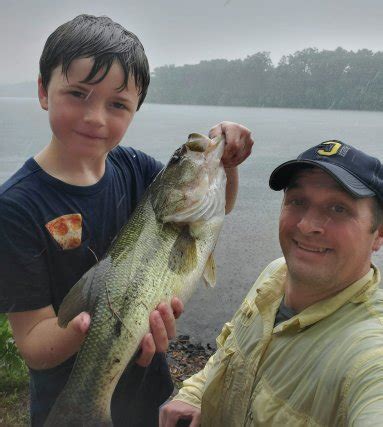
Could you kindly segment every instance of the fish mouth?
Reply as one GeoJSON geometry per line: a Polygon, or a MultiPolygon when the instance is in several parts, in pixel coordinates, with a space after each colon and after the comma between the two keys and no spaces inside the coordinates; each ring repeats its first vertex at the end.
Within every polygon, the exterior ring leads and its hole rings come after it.
{"type": "Polygon", "coordinates": [[[162,222],[191,223],[203,220],[207,220],[224,212],[225,202],[225,192],[226,176],[221,159],[224,151],[225,143],[225,138],[221,135],[212,139],[198,133],[193,133],[188,136],[188,140],[174,153],[171,159],[159,177],[159,183],[162,190],[153,196],[154,205],[162,222]],[[182,163],[189,172],[182,177],[173,171],[169,179],[170,187],[165,191],[166,185],[161,184],[160,180],[166,177],[166,172],[172,168],[182,167],[182,163]]]}
{"type": "Polygon", "coordinates": [[[221,159],[224,149],[225,143],[225,139],[223,135],[220,135],[212,139],[211,139],[204,135],[197,133],[193,133],[188,136],[188,139],[185,145],[190,151],[201,153],[204,153],[206,157],[212,157],[221,159]]]}

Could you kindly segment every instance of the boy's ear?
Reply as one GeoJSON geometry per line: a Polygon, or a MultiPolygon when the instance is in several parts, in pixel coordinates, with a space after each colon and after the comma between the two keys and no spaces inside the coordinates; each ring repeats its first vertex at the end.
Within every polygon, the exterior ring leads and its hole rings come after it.
{"type": "Polygon", "coordinates": [[[47,111],[48,109],[48,94],[44,87],[43,88],[42,79],[40,75],[38,78],[38,95],[40,104],[42,108],[43,109],[47,111]]]}

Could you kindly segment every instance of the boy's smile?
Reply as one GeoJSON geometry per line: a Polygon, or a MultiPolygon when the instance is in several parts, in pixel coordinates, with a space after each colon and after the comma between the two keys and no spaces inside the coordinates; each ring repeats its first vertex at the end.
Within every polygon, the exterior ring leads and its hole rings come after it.
{"type": "MultiPolygon", "coordinates": [[[[49,112],[50,123],[53,134],[51,144],[51,148],[63,162],[80,161],[87,159],[104,161],[108,152],[118,145],[125,133],[136,112],[139,100],[139,94],[133,78],[130,77],[126,88],[120,90],[124,80],[124,74],[119,62],[114,62],[105,78],[97,83],[82,83],[88,76],[92,68],[93,58],[81,58],[73,60],[68,71],[68,79],[62,72],[61,64],[53,70],[47,91],[45,91],[39,78],[39,98],[41,106],[49,112]]],[[[104,74],[100,71],[91,81],[96,82],[104,74]]]]}

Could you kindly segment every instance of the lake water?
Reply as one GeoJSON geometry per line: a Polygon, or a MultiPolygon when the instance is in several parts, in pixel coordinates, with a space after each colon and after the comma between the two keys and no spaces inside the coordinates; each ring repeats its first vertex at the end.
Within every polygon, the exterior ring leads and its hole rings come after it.
{"type": "MultiPolygon", "coordinates": [[[[128,131],[123,143],[140,149],[165,163],[175,148],[185,141],[190,132],[208,133],[211,126],[223,120],[240,122],[252,130],[256,142],[251,157],[240,167],[240,189],[235,210],[227,218],[215,254],[218,273],[217,287],[209,290],[202,285],[187,306],[185,313],[179,321],[178,332],[190,334],[195,340],[212,343],[224,323],[229,320],[257,276],[270,261],[281,255],[278,240],[278,218],[281,194],[268,189],[268,178],[273,169],[282,162],[294,158],[307,148],[327,139],[339,139],[375,155],[383,161],[383,112],[368,112],[285,109],[164,105],[144,104],[128,131]]],[[[0,98],[0,182],[2,182],[28,158],[33,155],[49,142],[50,134],[46,112],[41,110],[36,99],[0,98]]],[[[374,259],[379,266],[383,267],[383,250],[374,259]]]]}

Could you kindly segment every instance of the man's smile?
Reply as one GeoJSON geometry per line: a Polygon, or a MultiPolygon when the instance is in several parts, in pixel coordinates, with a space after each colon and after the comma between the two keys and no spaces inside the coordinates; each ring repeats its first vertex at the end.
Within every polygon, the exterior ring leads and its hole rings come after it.
{"type": "Polygon", "coordinates": [[[310,252],[317,253],[326,253],[330,251],[331,251],[331,249],[326,247],[320,246],[309,245],[309,244],[297,241],[298,240],[293,239],[294,244],[300,249],[310,252]]]}

